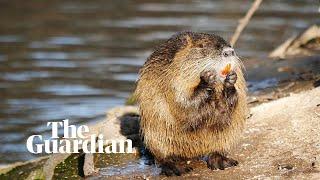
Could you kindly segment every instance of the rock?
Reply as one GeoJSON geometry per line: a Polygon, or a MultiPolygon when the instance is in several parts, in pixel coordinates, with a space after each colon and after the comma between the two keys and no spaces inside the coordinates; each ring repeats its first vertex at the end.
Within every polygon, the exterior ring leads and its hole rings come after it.
{"type": "Polygon", "coordinates": [[[33,171],[32,171],[26,179],[27,180],[38,180],[45,179],[44,172],[43,174],[43,169],[41,168],[37,169],[33,171]]]}
{"type": "Polygon", "coordinates": [[[52,178],[54,174],[54,170],[57,165],[62,162],[70,156],[70,153],[65,153],[67,154],[52,154],[46,162],[43,167],[44,175],[45,179],[52,179],[52,178]]]}
{"type": "Polygon", "coordinates": [[[85,160],[83,168],[84,174],[86,177],[95,174],[93,173],[97,173],[99,169],[96,169],[94,165],[94,155],[92,154],[85,154],[85,160]]]}
{"type": "Polygon", "coordinates": [[[15,163],[4,168],[0,170],[0,179],[44,179],[43,168],[44,163],[47,161],[48,157],[41,157],[31,161],[15,163]]]}
{"type": "Polygon", "coordinates": [[[238,172],[244,172],[248,169],[250,173],[244,176],[244,178],[249,178],[254,176],[275,178],[280,177],[286,177],[291,179],[310,178],[320,177],[320,172],[311,166],[313,162],[319,163],[320,155],[320,116],[316,113],[320,112],[320,107],[316,107],[320,100],[320,87],[313,90],[297,94],[293,94],[289,97],[284,98],[257,106],[251,109],[252,116],[248,121],[248,125],[243,139],[241,144],[251,144],[244,149],[243,147],[237,154],[241,160],[242,164],[238,172]]]}
{"type": "Polygon", "coordinates": [[[85,154],[81,152],[82,153],[73,153],[71,154],[65,159],[54,167],[53,171],[54,173],[52,177],[49,179],[80,179],[84,177],[83,167],[84,161],[84,156],[85,154]]]}

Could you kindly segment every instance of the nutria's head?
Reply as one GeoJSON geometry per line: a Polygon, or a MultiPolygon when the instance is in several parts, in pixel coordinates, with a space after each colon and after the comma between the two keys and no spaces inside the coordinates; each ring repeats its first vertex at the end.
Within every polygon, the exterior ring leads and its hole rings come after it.
{"type": "Polygon", "coordinates": [[[217,78],[222,82],[224,81],[226,74],[222,72],[229,63],[231,66],[231,70],[234,70],[239,73],[243,67],[241,62],[235,53],[233,48],[221,37],[213,34],[188,32],[182,32],[173,36],[157,48],[154,53],[150,56],[146,62],[144,70],[152,69],[156,69],[160,70],[158,75],[164,74],[168,73],[180,79],[199,78],[199,76],[202,71],[215,70],[218,76],[217,78]],[[149,68],[155,66],[158,68],[149,68]]]}

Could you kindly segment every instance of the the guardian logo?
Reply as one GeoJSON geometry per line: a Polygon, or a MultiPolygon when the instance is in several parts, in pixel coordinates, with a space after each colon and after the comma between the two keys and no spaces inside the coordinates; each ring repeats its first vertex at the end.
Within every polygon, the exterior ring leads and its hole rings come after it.
{"type": "Polygon", "coordinates": [[[33,135],[28,138],[26,144],[28,151],[35,154],[42,153],[79,153],[79,150],[82,149],[84,153],[133,153],[132,145],[132,141],[130,139],[124,140],[105,140],[102,134],[97,135],[92,133],[89,137],[84,134],[89,133],[89,126],[84,125],[77,127],[74,125],[69,125],[69,120],[67,119],[60,122],[48,122],[47,125],[52,128],[52,134],[50,139],[43,139],[42,135],[33,135]],[[61,137],[58,136],[58,131],[59,127],[63,129],[63,136],[61,137]]]}

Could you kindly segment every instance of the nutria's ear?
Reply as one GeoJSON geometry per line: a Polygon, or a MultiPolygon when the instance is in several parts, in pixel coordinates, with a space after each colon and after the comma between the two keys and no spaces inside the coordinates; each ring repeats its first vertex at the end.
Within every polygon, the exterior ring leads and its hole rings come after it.
{"type": "Polygon", "coordinates": [[[185,32],[181,32],[174,35],[167,41],[168,45],[175,48],[177,52],[181,50],[182,50],[187,47],[191,47],[193,44],[193,32],[189,31],[183,31],[185,32]]]}
{"type": "Polygon", "coordinates": [[[161,62],[163,65],[171,63],[173,61],[176,54],[177,53],[187,47],[191,47],[192,43],[192,32],[182,32],[174,35],[166,41],[157,47],[156,47],[155,51],[151,54],[149,58],[147,59],[146,64],[149,64],[155,62],[161,62]]]}
{"type": "Polygon", "coordinates": [[[190,31],[186,31],[178,33],[175,35],[180,39],[181,43],[181,45],[179,46],[183,47],[192,46],[193,43],[192,38],[192,37],[194,33],[190,31]]]}

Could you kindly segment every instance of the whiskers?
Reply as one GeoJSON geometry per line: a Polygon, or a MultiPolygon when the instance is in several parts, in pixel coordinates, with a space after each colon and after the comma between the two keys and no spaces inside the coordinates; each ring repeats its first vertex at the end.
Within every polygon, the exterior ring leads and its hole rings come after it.
{"type": "Polygon", "coordinates": [[[241,68],[240,69],[245,76],[246,74],[246,69],[244,65],[243,60],[245,58],[241,57],[241,58],[238,56],[236,56],[236,61],[237,65],[241,68]]]}
{"type": "Polygon", "coordinates": [[[180,66],[180,72],[182,76],[186,77],[191,76],[191,77],[195,76],[199,76],[199,74],[203,71],[212,69],[212,68],[215,64],[217,62],[210,57],[206,57],[204,58],[200,58],[195,60],[189,61],[185,61],[183,65],[180,66]]]}
{"type": "MultiPolygon", "coordinates": [[[[231,64],[232,68],[232,69],[236,70],[238,69],[244,73],[246,72],[245,67],[242,60],[237,56],[234,56],[227,59],[223,59],[219,57],[215,58],[212,57],[214,56],[206,56],[208,57],[197,58],[199,59],[187,60],[183,61],[182,64],[179,64],[179,70],[177,75],[180,76],[179,80],[183,81],[187,81],[191,79],[198,78],[201,73],[200,72],[213,70],[216,71],[217,75],[221,74],[221,72],[225,67],[227,64],[231,64]]],[[[177,68],[177,67],[175,63],[175,67],[171,67],[173,68],[177,68]]]]}

